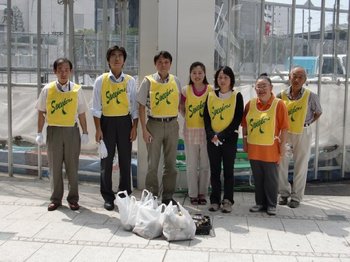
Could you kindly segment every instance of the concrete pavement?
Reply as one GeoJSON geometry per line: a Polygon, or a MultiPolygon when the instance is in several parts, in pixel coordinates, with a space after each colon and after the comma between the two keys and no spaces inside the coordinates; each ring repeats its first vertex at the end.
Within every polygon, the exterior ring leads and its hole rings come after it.
{"type": "MultiPolygon", "coordinates": [[[[65,201],[57,211],[47,212],[50,193],[49,181],[45,179],[41,180],[32,177],[20,176],[10,177],[6,174],[0,174],[0,261],[140,261],[189,261],[193,262],[252,261],[331,261],[350,262],[350,198],[347,194],[343,196],[325,195],[307,195],[299,208],[293,209],[283,206],[277,206],[277,216],[271,217],[263,213],[249,213],[249,207],[254,204],[254,193],[235,192],[235,203],[232,214],[212,213],[207,211],[207,206],[195,207],[190,205],[187,197],[179,193],[174,197],[193,214],[200,213],[209,215],[213,223],[213,229],[210,236],[197,236],[194,240],[169,243],[162,238],[151,240],[144,239],[130,232],[124,231],[120,225],[118,212],[110,212],[103,209],[103,201],[99,193],[99,184],[80,183],[80,199],[81,210],[72,212],[65,201]]],[[[139,198],[140,192],[134,192],[139,198]]],[[[350,192],[347,187],[344,192],[350,192]]]]}

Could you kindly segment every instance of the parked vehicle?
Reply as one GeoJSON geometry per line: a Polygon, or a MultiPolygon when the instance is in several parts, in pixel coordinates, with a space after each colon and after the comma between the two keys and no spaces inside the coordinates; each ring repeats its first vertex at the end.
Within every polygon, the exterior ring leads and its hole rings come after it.
{"type": "MultiPolygon", "coordinates": [[[[345,76],[345,69],[346,55],[338,55],[336,60],[334,60],[334,56],[331,54],[325,54],[321,57],[323,58],[322,67],[322,75],[332,75],[345,76]],[[334,66],[336,67],[334,71],[334,66]]],[[[293,56],[293,66],[300,66],[304,67],[309,77],[316,77],[319,73],[319,56],[293,56]]],[[[285,67],[289,72],[290,62],[290,57],[286,61],[285,67]]]]}

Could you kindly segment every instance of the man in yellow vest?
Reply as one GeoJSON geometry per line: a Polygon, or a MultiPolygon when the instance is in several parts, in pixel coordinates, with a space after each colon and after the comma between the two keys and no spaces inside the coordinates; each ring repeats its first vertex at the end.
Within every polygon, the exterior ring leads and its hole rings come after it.
{"type": "Polygon", "coordinates": [[[53,63],[54,72],[57,76],[57,80],[47,84],[42,90],[38,99],[36,107],[38,110],[38,134],[35,141],[41,146],[44,142],[42,131],[46,119],[47,125],[47,135],[46,139],[49,170],[52,194],[50,198],[51,202],[48,206],[48,211],[56,210],[61,205],[64,191],[64,186],[62,172],[62,165],[64,163],[69,185],[69,191],[67,199],[70,209],[75,210],[79,209],[78,179],[79,157],[81,144],[88,144],[88,136],[85,112],[87,111],[87,107],[81,86],[74,83],[69,80],[72,72],[72,62],[65,58],[59,58],[53,63]],[[77,123],[77,119],[79,120],[83,133],[81,137],[77,123]]]}
{"type": "Polygon", "coordinates": [[[134,78],[126,74],[122,71],[127,55],[124,47],[114,46],[108,49],[106,56],[110,70],[108,73],[104,73],[95,80],[93,91],[93,103],[92,112],[96,129],[95,140],[99,143],[103,141],[107,149],[107,157],[100,160],[101,162],[100,191],[105,202],[103,207],[107,210],[113,210],[114,206],[115,194],[112,189],[112,169],[116,146],[118,151],[118,160],[120,173],[118,190],[122,191],[126,190],[130,195],[132,191],[131,180],[131,163],[132,143],[136,138],[137,134],[138,114],[138,105],[136,101],[136,82],[134,78]]]}
{"type": "Polygon", "coordinates": [[[289,128],[287,138],[287,142],[291,148],[293,153],[294,167],[293,181],[292,186],[288,181],[289,156],[285,155],[281,161],[279,168],[279,181],[280,205],[287,205],[292,208],[296,208],[299,206],[304,194],[306,184],[308,168],[308,163],[311,149],[312,135],[311,125],[322,115],[322,109],[320,103],[319,98],[316,94],[305,88],[303,86],[306,81],[307,77],[305,69],[301,67],[296,67],[291,70],[289,77],[290,83],[290,87],[279,94],[277,97],[282,99],[286,104],[288,112],[289,124],[289,128]],[[288,202],[289,197],[292,199],[288,202]]]}
{"type": "Polygon", "coordinates": [[[166,51],[160,51],[154,58],[154,62],[157,72],[151,75],[146,76],[141,84],[137,94],[137,100],[139,104],[139,116],[143,134],[143,138],[146,144],[148,153],[148,168],[146,178],[146,188],[157,196],[159,193],[159,185],[157,176],[161,150],[163,147],[164,163],[164,168],[162,180],[162,186],[163,190],[162,197],[162,202],[167,204],[171,201],[175,203],[172,198],[175,191],[177,174],[176,163],[177,148],[179,133],[179,125],[177,119],[181,94],[181,85],[177,77],[169,73],[172,61],[172,57],[170,53],[166,51]],[[146,124],[146,107],[148,120],[146,124]]]}

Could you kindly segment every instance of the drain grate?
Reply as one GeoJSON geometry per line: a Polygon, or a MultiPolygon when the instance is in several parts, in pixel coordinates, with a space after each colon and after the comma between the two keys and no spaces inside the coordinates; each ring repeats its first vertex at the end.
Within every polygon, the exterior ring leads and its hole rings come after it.
{"type": "Polygon", "coordinates": [[[343,215],[327,215],[328,219],[332,221],[347,221],[347,218],[343,215]]]}

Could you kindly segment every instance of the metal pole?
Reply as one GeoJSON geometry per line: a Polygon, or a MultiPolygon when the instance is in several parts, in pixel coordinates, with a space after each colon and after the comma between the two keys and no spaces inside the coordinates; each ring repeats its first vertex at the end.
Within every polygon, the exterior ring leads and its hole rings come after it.
{"type": "Polygon", "coordinates": [[[338,52],[339,34],[339,18],[340,12],[339,14],[340,8],[340,0],[337,0],[336,16],[336,20],[335,35],[335,51],[334,62],[334,66],[335,74],[338,74],[337,66],[339,65],[338,60],[338,52]]]}
{"type": "Polygon", "coordinates": [[[261,1],[260,18],[260,27],[259,44],[259,53],[258,70],[257,75],[256,77],[261,74],[262,69],[263,57],[263,47],[265,27],[264,19],[265,7],[265,0],[263,0],[261,1]]]}
{"type": "Polygon", "coordinates": [[[121,33],[120,31],[121,39],[121,46],[125,47],[126,49],[126,39],[128,23],[128,0],[118,0],[119,4],[120,18],[120,25],[121,33]]]}
{"type": "MultiPolygon", "coordinates": [[[[231,16],[232,4],[232,0],[228,0],[228,19],[227,36],[227,44],[226,61],[226,65],[230,66],[230,52],[231,32],[231,16]]],[[[232,27],[233,29],[235,28],[233,27],[232,27]]],[[[234,68],[233,69],[234,71],[234,68]]]]}
{"type": "Polygon", "coordinates": [[[311,34],[310,36],[311,30],[311,22],[312,18],[311,16],[310,5],[311,1],[308,1],[308,6],[309,4],[308,9],[309,7],[308,12],[308,45],[307,54],[308,56],[312,55],[310,53],[310,42],[311,34]]]}
{"type": "Polygon", "coordinates": [[[11,68],[12,64],[11,57],[11,39],[12,33],[11,35],[12,27],[12,9],[11,0],[7,0],[7,91],[8,113],[8,172],[9,176],[13,177],[13,161],[12,138],[12,91],[11,93],[12,87],[11,68]]]}
{"type": "Polygon", "coordinates": [[[102,53],[101,55],[102,59],[102,63],[104,70],[105,71],[109,70],[108,69],[107,63],[105,57],[107,50],[107,20],[108,16],[107,11],[107,4],[108,4],[107,0],[103,0],[103,12],[102,31],[102,53]]]}
{"type": "Polygon", "coordinates": [[[290,71],[292,68],[294,63],[293,59],[294,55],[294,46],[295,40],[294,42],[295,28],[295,22],[296,0],[293,0],[292,5],[291,29],[291,51],[289,65],[290,71]]]}
{"type": "Polygon", "coordinates": [[[63,45],[64,57],[67,57],[67,43],[66,45],[67,37],[67,1],[69,0],[64,0],[64,10],[63,27],[63,45]]]}
{"type": "MultiPolygon", "coordinates": [[[[37,95],[38,97],[41,91],[41,50],[42,52],[41,45],[41,0],[38,0],[37,3],[37,84],[38,82],[37,91],[37,95]]],[[[42,178],[42,161],[41,148],[38,144],[38,178],[42,178]]]]}
{"type": "Polygon", "coordinates": [[[78,71],[76,70],[77,68],[75,53],[74,36],[74,0],[69,0],[69,58],[71,61],[73,65],[74,71],[74,82],[79,83],[78,71]]]}
{"type": "MultiPolygon", "coordinates": [[[[345,177],[345,173],[346,155],[347,154],[346,147],[347,122],[348,108],[349,79],[350,75],[350,56],[349,58],[350,50],[350,26],[348,26],[347,36],[347,49],[346,64],[345,85],[344,104],[344,108],[343,113],[344,111],[343,120],[343,124],[344,128],[342,136],[343,145],[342,148],[342,156],[341,171],[341,175],[343,179],[345,177]]],[[[348,12],[348,25],[350,24],[350,9],[348,12]]],[[[350,0],[349,1],[349,7],[350,5],[350,0]]]]}
{"type": "MultiPolygon", "coordinates": [[[[318,89],[317,87],[318,92],[318,96],[321,97],[321,80],[322,74],[323,54],[324,33],[325,29],[325,0],[322,0],[321,5],[321,10],[322,8],[321,14],[321,18],[320,22],[321,26],[320,31],[320,38],[319,55],[318,68],[319,66],[318,79],[318,89]]],[[[318,169],[319,149],[319,123],[317,120],[316,125],[315,146],[315,154],[314,165],[315,169],[314,178],[316,181],[318,174],[318,169]]]]}

